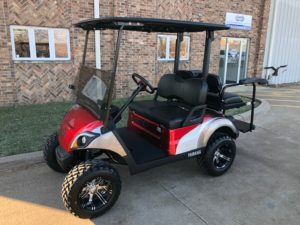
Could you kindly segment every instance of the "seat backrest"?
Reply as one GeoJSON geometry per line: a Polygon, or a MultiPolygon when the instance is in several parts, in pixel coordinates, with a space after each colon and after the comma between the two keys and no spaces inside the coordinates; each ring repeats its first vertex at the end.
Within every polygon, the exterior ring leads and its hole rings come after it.
{"type": "Polygon", "coordinates": [[[193,106],[201,105],[205,104],[206,101],[207,91],[208,90],[206,82],[199,78],[195,78],[185,79],[177,75],[173,74],[166,74],[161,77],[161,78],[158,84],[158,89],[157,91],[159,96],[160,96],[167,99],[178,99],[184,101],[184,102],[193,106]]]}
{"type": "Polygon", "coordinates": [[[198,78],[202,78],[202,71],[198,70],[179,70],[176,72],[176,76],[177,75],[183,78],[184,79],[198,78]]]}
{"type": "MultiPolygon", "coordinates": [[[[208,74],[207,78],[208,92],[213,93],[220,93],[222,89],[222,82],[220,78],[220,76],[213,74],[208,74]]],[[[180,70],[176,72],[176,75],[180,76],[181,78],[186,79],[198,78],[203,79],[203,75],[201,71],[199,70],[180,70]]]]}
{"type": "Polygon", "coordinates": [[[209,74],[207,77],[208,92],[213,93],[220,93],[222,89],[222,83],[220,77],[220,76],[213,74],[209,74]]]}

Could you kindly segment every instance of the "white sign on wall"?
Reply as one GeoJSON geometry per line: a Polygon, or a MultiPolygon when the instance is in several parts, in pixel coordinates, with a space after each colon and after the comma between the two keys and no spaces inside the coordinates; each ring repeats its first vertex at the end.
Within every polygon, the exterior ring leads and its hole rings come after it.
{"type": "Polygon", "coordinates": [[[225,25],[226,25],[232,28],[237,29],[247,30],[251,30],[252,26],[252,16],[250,15],[239,14],[233,13],[226,13],[226,18],[225,25]]]}

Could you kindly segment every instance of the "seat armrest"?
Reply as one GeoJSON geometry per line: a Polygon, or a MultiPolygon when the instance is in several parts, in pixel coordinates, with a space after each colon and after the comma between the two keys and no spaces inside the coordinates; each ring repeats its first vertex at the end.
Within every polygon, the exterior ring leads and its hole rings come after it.
{"type": "Polygon", "coordinates": [[[266,79],[260,78],[245,78],[247,79],[243,79],[239,81],[239,83],[230,84],[224,85],[222,89],[221,94],[222,100],[226,89],[232,87],[243,85],[246,85],[251,84],[255,85],[256,83],[261,85],[268,84],[268,81],[266,79]]]}
{"type": "Polygon", "coordinates": [[[258,78],[245,78],[247,79],[243,79],[239,81],[240,86],[241,85],[245,85],[254,83],[263,84],[268,84],[268,81],[266,79],[258,78]]]}
{"type": "Polygon", "coordinates": [[[202,122],[204,115],[206,111],[207,106],[205,105],[198,105],[200,106],[196,106],[192,108],[192,109],[184,121],[182,127],[202,122]],[[202,110],[200,117],[196,119],[192,120],[191,120],[197,110],[202,110]]]}

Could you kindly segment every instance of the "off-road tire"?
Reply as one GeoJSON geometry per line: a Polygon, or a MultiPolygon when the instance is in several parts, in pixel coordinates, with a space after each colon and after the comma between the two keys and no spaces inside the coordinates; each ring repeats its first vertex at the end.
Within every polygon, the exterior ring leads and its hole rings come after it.
{"type": "Polygon", "coordinates": [[[62,187],[62,199],[66,209],[76,216],[82,218],[93,218],[99,216],[103,214],[107,211],[114,205],[118,198],[120,194],[121,188],[121,180],[119,175],[116,169],[109,164],[101,160],[95,160],[86,161],[74,166],[72,170],[70,170],[68,174],[64,180],[62,187]],[[113,188],[113,194],[111,198],[108,203],[98,210],[94,211],[87,210],[82,208],[79,204],[77,204],[79,193],[84,184],[89,180],[95,177],[104,177],[111,180],[113,188]]]}
{"type": "Polygon", "coordinates": [[[206,148],[206,152],[202,161],[199,157],[199,163],[203,162],[202,163],[204,168],[209,175],[214,176],[220,176],[227,172],[230,168],[232,165],[235,158],[236,151],[236,147],[235,142],[232,137],[231,138],[228,134],[217,132],[210,139],[206,148]],[[223,168],[216,168],[216,167],[213,160],[216,152],[220,146],[225,145],[230,149],[231,153],[231,161],[223,168]]]}
{"type": "Polygon", "coordinates": [[[43,151],[43,155],[44,159],[49,167],[55,171],[62,173],[67,173],[68,171],[63,169],[58,163],[56,157],[56,149],[59,145],[57,132],[55,132],[48,138],[45,145],[44,146],[43,151]]]}

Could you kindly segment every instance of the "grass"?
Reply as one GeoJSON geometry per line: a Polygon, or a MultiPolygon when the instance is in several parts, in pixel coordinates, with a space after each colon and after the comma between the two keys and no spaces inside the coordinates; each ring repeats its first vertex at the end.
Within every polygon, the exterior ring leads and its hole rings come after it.
{"type": "MultiPolygon", "coordinates": [[[[27,105],[12,107],[0,107],[0,157],[17,154],[37,151],[41,150],[44,142],[55,130],[58,130],[60,122],[67,111],[74,103],[70,102],[61,102],[59,103],[51,103],[31,105],[27,105]]],[[[235,115],[250,110],[250,106],[246,106],[239,109],[232,110],[228,110],[226,114],[235,115]]],[[[118,124],[119,127],[126,125],[128,116],[127,113],[123,113],[122,119],[118,124]]],[[[114,104],[120,107],[124,103],[125,99],[118,99],[113,102],[114,104]]],[[[139,100],[149,99],[149,96],[138,97],[139,100]]],[[[244,100],[249,101],[249,99],[244,97],[244,100]]]]}
{"type": "Polygon", "coordinates": [[[60,103],[52,103],[11,107],[0,107],[0,156],[4,156],[41,150],[41,145],[52,132],[58,129],[59,123],[67,110],[74,103],[68,102],[64,102],[60,103]]]}

